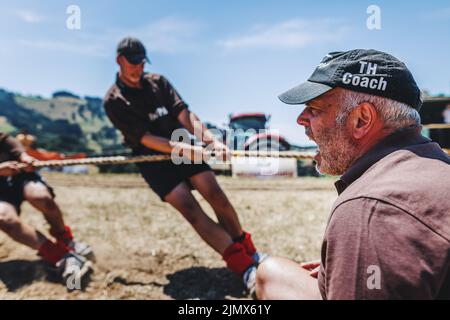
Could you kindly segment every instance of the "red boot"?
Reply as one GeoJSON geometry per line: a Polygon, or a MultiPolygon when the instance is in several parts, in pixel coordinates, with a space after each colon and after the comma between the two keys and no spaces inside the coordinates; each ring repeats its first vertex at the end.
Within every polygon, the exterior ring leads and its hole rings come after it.
{"type": "Polygon", "coordinates": [[[223,259],[224,259],[226,263],[228,268],[241,277],[247,269],[254,264],[252,257],[247,253],[245,247],[239,242],[235,242],[226,249],[223,255],[223,259]]]}
{"type": "Polygon", "coordinates": [[[63,232],[59,232],[59,233],[56,232],[52,229],[50,229],[50,233],[58,242],[62,242],[66,244],[68,244],[73,241],[73,234],[70,227],[69,226],[65,226],[63,232]]]}
{"type": "Polygon", "coordinates": [[[61,243],[54,243],[50,240],[46,240],[41,246],[38,251],[38,255],[40,255],[44,261],[45,261],[53,265],[54,265],[64,257],[69,251],[68,247],[65,245],[61,243]]]}
{"type": "Polygon", "coordinates": [[[64,244],[68,247],[70,251],[74,252],[84,257],[93,258],[93,254],[92,249],[88,244],[78,241],[74,241],[74,237],[70,227],[65,225],[64,232],[60,232],[58,233],[53,230],[50,230],[50,234],[56,239],[58,243],[64,244]]]}
{"type": "Polygon", "coordinates": [[[255,247],[251,238],[251,234],[247,232],[244,231],[243,235],[238,239],[234,242],[238,242],[241,243],[244,247],[247,253],[251,256],[253,256],[257,251],[255,247]]]}

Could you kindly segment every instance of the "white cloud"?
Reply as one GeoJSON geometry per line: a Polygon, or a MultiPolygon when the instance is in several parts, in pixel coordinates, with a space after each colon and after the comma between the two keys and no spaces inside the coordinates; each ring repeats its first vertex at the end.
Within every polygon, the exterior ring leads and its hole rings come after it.
{"type": "Polygon", "coordinates": [[[45,20],[44,16],[38,14],[32,11],[23,10],[19,10],[18,12],[17,10],[17,16],[22,20],[27,23],[37,23],[41,22],[45,20]]]}
{"type": "Polygon", "coordinates": [[[348,28],[338,24],[336,21],[328,20],[318,20],[292,19],[277,24],[265,26],[254,26],[251,31],[246,34],[233,37],[219,41],[219,45],[228,50],[232,50],[246,48],[285,49],[293,49],[302,48],[314,44],[340,40],[347,32],[348,28]]]}

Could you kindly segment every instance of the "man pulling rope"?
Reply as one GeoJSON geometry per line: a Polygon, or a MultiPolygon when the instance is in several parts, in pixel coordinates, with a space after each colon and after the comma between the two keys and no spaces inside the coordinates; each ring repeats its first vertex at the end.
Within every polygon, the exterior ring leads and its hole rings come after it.
{"type": "MultiPolygon", "coordinates": [[[[123,134],[127,143],[131,146],[135,155],[171,154],[177,147],[182,156],[192,160],[202,158],[205,150],[201,147],[170,140],[174,131],[184,128],[193,134],[200,133],[197,138],[208,145],[212,145],[215,153],[226,158],[230,153],[228,147],[223,144],[202,124],[197,116],[189,110],[187,105],[166,78],[161,75],[144,72],[144,65],[148,61],[143,43],[134,38],[125,38],[118,44],[116,61],[120,67],[115,83],[107,93],[104,102],[104,108],[110,120],[123,134]]],[[[244,231],[239,221],[236,211],[219,185],[209,165],[202,161],[200,164],[178,164],[168,161],[138,163],[141,174],[153,191],[158,194],[162,201],[167,202],[180,212],[205,242],[224,258],[228,267],[243,279],[246,287],[250,292],[254,291],[256,268],[260,258],[249,233],[244,231]],[[191,192],[194,187],[212,207],[218,219],[218,223],[214,222],[203,210],[191,192]]]]}
{"type": "Polygon", "coordinates": [[[41,176],[34,171],[36,160],[28,155],[19,141],[4,133],[0,133],[0,229],[14,240],[35,250],[42,259],[56,269],[65,280],[74,276],[80,280],[89,272],[91,264],[85,257],[92,254],[91,247],[81,242],[75,241],[70,227],[65,224],[61,210],[54,199],[55,195],[53,190],[41,176]],[[33,207],[42,212],[50,227],[49,233],[54,239],[50,239],[20,219],[20,208],[23,201],[28,201],[33,207]]]}

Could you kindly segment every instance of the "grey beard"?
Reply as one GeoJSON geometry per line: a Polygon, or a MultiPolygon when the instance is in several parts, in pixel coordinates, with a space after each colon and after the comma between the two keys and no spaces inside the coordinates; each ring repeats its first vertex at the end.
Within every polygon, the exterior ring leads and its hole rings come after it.
{"type": "Polygon", "coordinates": [[[345,134],[345,127],[340,125],[333,128],[325,130],[320,135],[320,139],[323,143],[317,143],[319,146],[321,158],[321,164],[319,169],[317,164],[316,169],[319,173],[339,176],[345,173],[355,161],[357,157],[357,144],[345,134]]]}

